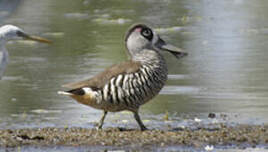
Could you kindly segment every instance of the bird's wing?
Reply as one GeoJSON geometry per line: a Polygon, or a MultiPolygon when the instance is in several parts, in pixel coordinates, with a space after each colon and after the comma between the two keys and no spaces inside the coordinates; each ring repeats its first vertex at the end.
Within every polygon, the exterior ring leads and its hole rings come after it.
{"type": "Polygon", "coordinates": [[[121,74],[125,74],[132,73],[138,71],[141,66],[141,63],[136,61],[127,61],[122,63],[114,65],[108,68],[104,71],[97,75],[87,80],[82,81],[74,83],[69,83],[62,86],[68,88],[72,89],[76,89],[85,87],[89,87],[94,90],[97,90],[103,88],[106,83],[112,78],[117,76],[121,74]]]}

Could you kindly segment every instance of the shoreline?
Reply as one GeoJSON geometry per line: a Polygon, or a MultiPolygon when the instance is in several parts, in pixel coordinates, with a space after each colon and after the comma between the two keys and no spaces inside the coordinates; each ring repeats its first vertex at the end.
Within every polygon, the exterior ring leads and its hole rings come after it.
{"type": "Polygon", "coordinates": [[[169,146],[187,146],[197,148],[201,148],[208,145],[219,146],[236,146],[240,148],[255,147],[260,145],[267,147],[268,145],[268,125],[245,125],[227,126],[224,124],[218,124],[219,127],[211,129],[207,128],[189,129],[191,128],[172,128],[168,131],[158,130],[139,131],[134,129],[114,128],[106,128],[102,130],[98,130],[90,128],[81,128],[77,127],[65,128],[57,128],[51,127],[47,128],[15,129],[14,130],[8,129],[0,130],[0,147],[35,146],[95,146],[136,147],[143,147],[158,146],[162,147],[169,146]]]}

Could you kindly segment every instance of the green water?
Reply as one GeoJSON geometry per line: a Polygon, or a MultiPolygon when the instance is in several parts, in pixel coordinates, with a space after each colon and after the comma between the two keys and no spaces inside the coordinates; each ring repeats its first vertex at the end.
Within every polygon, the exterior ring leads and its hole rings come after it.
{"type": "MultiPolygon", "coordinates": [[[[268,70],[267,66],[268,60],[268,9],[268,1],[262,0],[226,0],[222,1],[200,0],[166,0],[162,1],[146,0],[127,1],[119,0],[105,1],[101,0],[27,0],[13,1],[2,1],[1,6],[6,5],[10,9],[0,9],[0,24],[12,24],[17,25],[29,33],[45,37],[54,41],[52,45],[32,43],[23,41],[11,42],[7,45],[10,56],[10,62],[4,77],[0,82],[0,128],[9,128],[59,126],[71,125],[76,126],[92,127],[101,115],[100,111],[78,104],[72,99],[57,95],[57,90],[62,90],[61,85],[65,83],[86,79],[93,76],[111,65],[127,59],[123,41],[125,32],[132,23],[142,22],[148,24],[157,29],[162,38],[188,52],[189,56],[183,59],[178,60],[169,54],[165,54],[169,68],[169,79],[166,86],[158,96],[141,108],[142,116],[149,128],[153,128],[151,124],[161,124],[162,117],[167,112],[174,117],[191,119],[197,117],[205,120],[208,113],[225,114],[232,116],[232,121],[251,124],[267,122],[268,106],[268,70]]],[[[138,127],[130,114],[121,113],[109,115],[106,126],[128,125],[133,128],[138,127]],[[121,119],[129,120],[131,125],[120,123],[121,119]]]]}

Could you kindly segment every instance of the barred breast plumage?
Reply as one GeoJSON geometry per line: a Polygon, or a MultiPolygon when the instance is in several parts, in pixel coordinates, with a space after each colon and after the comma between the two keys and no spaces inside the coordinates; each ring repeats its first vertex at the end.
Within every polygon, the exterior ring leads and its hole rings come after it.
{"type": "Polygon", "coordinates": [[[164,85],[167,79],[167,66],[165,61],[160,52],[162,51],[166,51],[170,52],[178,58],[187,54],[182,52],[177,48],[165,43],[154,31],[145,25],[141,24],[137,24],[130,29],[126,36],[126,46],[131,57],[131,60],[112,66],[101,73],[90,79],[76,83],[68,84],[64,86],[72,89],[68,91],[60,91],[59,94],[68,95],[75,99],[80,103],[90,106],[94,108],[103,110],[104,112],[99,124],[98,129],[102,128],[103,122],[108,111],[113,112],[128,110],[133,112],[134,116],[142,131],[143,130],[147,129],[142,122],[138,113],[139,107],[144,104],[157,95],[164,85]]]}
{"type": "Polygon", "coordinates": [[[129,110],[133,111],[139,108],[139,106],[147,102],[159,92],[164,85],[167,78],[167,70],[166,65],[164,59],[160,55],[156,55],[158,59],[153,60],[148,57],[148,61],[141,63],[140,68],[136,72],[130,73],[120,74],[110,79],[107,84],[106,83],[102,89],[96,91],[96,101],[91,104],[92,107],[109,111],[114,111],[129,110]]]}

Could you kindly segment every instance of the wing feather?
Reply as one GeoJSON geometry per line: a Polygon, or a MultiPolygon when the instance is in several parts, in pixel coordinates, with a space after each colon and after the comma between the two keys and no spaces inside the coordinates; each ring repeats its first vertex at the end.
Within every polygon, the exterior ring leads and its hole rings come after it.
{"type": "Polygon", "coordinates": [[[112,78],[117,76],[121,74],[127,74],[132,73],[138,71],[141,66],[141,63],[136,61],[128,61],[118,64],[114,65],[108,68],[104,71],[97,75],[87,80],[82,81],[63,85],[63,87],[69,88],[72,89],[76,89],[85,87],[89,87],[93,90],[97,90],[103,88],[105,84],[109,82],[112,78]]]}

